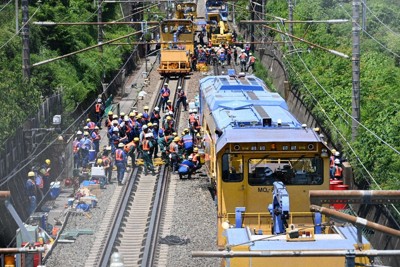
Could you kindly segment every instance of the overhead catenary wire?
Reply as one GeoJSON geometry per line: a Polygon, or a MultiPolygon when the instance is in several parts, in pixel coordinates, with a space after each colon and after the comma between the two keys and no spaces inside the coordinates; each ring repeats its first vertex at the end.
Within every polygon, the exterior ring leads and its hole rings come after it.
{"type": "MultiPolygon", "coordinates": [[[[383,190],[379,184],[373,176],[371,172],[367,169],[364,163],[362,162],[360,157],[350,143],[343,134],[337,127],[328,115],[323,107],[312,92],[306,85],[299,74],[295,70],[293,66],[291,65],[289,60],[285,57],[284,57],[289,65],[290,68],[294,71],[296,75],[302,83],[307,92],[318,106],[329,122],[339,135],[344,141],[351,151],[355,156],[355,158],[359,163],[371,179],[376,187],[380,190],[383,190]]],[[[300,53],[295,49],[295,52],[307,71],[316,83],[324,92],[328,97],[332,99],[335,103],[346,115],[351,116],[332,96],[320,83],[313,74],[304,61],[301,57],[300,53]]],[[[400,212],[394,205],[395,204],[390,204],[392,208],[396,211],[399,216],[400,212]]],[[[360,123],[358,124],[361,125],[367,130],[370,131],[370,130],[360,123]]],[[[375,134],[372,131],[370,132],[375,134]]],[[[294,44],[292,44],[294,48],[294,44]]],[[[384,142],[383,140],[380,141],[384,142]]]]}
{"type": "Polygon", "coordinates": [[[34,17],[40,8],[40,5],[34,12],[32,15],[25,24],[23,24],[17,32],[7,40],[4,44],[0,46],[0,50],[2,49],[12,41],[22,30],[34,17]]]}
{"type": "Polygon", "coordinates": [[[0,12],[8,6],[12,1],[13,0],[8,0],[10,1],[6,3],[0,10],[0,12]]]}
{"type": "MultiPolygon", "coordinates": [[[[362,26],[356,23],[357,26],[360,27],[365,34],[378,44],[384,49],[393,55],[398,58],[400,58],[400,55],[395,52],[389,48],[384,44],[378,40],[371,34],[361,27],[362,26]]],[[[351,16],[343,6],[344,5],[340,4],[338,5],[343,9],[347,16],[351,17],[351,16]]]]}
{"type": "Polygon", "coordinates": [[[398,37],[400,37],[400,34],[394,31],[386,24],[379,19],[379,17],[377,17],[375,13],[369,8],[364,0],[362,2],[362,3],[365,8],[372,14],[372,16],[388,30],[398,37]]]}

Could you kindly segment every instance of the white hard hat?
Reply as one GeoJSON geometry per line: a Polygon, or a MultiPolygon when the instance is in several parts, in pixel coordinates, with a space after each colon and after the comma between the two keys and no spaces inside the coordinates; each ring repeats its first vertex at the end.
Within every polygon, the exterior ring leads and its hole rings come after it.
{"type": "Polygon", "coordinates": [[[168,86],[168,83],[165,83],[164,86],[168,86]]]}
{"type": "Polygon", "coordinates": [[[149,138],[152,137],[152,133],[146,133],[145,136],[145,138],[149,138]]]}
{"type": "Polygon", "coordinates": [[[128,116],[124,116],[124,121],[129,121],[130,120],[128,116]]]}
{"type": "Polygon", "coordinates": [[[191,156],[190,154],[188,157],[189,160],[192,160],[193,158],[192,154],[191,156]]]}
{"type": "Polygon", "coordinates": [[[158,106],[154,108],[155,111],[159,111],[160,108],[158,106]]]}
{"type": "Polygon", "coordinates": [[[250,56],[252,56],[252,53],[249,53],[250,56]]]}
{"type": "Polygon", "coordinates": [[[340,156],[340,152],[337,151],[333,154],[336,156],[340,156]]]}
{"type": "Polygon", "coordinates": [[[82,131],[78,130],[80,131],[76,131],[78,132],[75,134],[80,135],[82,134],[82,131]]]}
{"type": "Polygon", "coordinates": [[[99,98],[97,101],[99,103],[103,102],[101,101],[103,100],[99,98]]]}
{"type": "Polygon", "coordinates": [[[336,164],[340,164],[340,160],[339,159],[335,159],[334,162],[336,164]]]}
{"type": "Polygon", "coordinates": [[[124,143],[120,143],[119,142],[118,147],[124,147],[124,143]]]}
{"type": "Polygon", "coordinates": [[[169,111],[168,114],[173,115],[173,111],[169,111]]]}
{"type": "Polygon", "coordinates": [[[143,125],[142,128],[143,129],[147,129],[149,127],[147,125],[143,125]]]}

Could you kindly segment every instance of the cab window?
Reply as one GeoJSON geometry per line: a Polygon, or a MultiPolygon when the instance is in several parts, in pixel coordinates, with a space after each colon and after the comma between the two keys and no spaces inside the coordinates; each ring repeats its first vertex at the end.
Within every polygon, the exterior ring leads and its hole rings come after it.
{"type": "Polygon", "coordinates": [[[225,182],[239,182],[243,180],[243,159],[241,155],[226,153],[222,156],[222,180],[225,182]]]}
{"type": "Polygon", "coordinates": [[[287,185],[319,185],[323,183],[323,160],[320,158],[307,158],[302,156],[299,158],[254,158],[249,160],[248,165],[248,183],[255,186],[264,185],[271,185],[276,181],[281,181],[287,185]]]}

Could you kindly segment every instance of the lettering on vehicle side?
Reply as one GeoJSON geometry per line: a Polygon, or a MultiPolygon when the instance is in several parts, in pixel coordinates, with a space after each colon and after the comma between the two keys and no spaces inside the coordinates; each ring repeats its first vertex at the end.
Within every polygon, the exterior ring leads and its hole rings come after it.
{"type": "Polygon", "coordinates": [[[259,192],[263,193],[261,192],[269,193],[273,191],[273,188],[272,187],[268,188],[270,187],[258,187],[258,192],[259,192]]]}

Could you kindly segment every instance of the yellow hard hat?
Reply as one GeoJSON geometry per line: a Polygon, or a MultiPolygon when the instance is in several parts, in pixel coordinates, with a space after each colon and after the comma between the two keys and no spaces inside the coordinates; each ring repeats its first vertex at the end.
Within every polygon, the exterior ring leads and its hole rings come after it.
{"type": "Polygon", "coordinates": [[[142,114],[140,113],[135,117],[138,119],[142,118],[142,114]]]}
{"type": "Polygon", "coordinates": [[[150,121],[147,125],[148,127],[152,127],[153,125],[150,121]]]}
{"type": "Polygon", "coordinates": [[[126,113],[122,112],[120,114],[121,117],[125,116],[125,114],[126,113]]]}
{"type": "Polygon", "coordinates": [[[174,139],[174,142],[179,142],[180,141],[180,137],[176,136],[174,139]]]}
{"type": "Polygon", "coordinates": [[[131,117],[135,116],[135,113],[134,112],[130,112],[129,115],[129,117],[131,117]]]}
{"type": "Polygon", "coordinates": [[[91,121],[90,118],[86,118],[88,119],[85,121],[90,122],[91,121]]]}
{"type": "Polygon", "coordinates": [[[86,131],[84,133],[85,136],[89,135],[89,133],[90,132],[86,131]]]}
{"type": "Polygon", "coordinates": [[[196,147],[192,150],[195,152],[199,151],[198,150],[198,148],[196,147]]]}
{"type": "Polygon", "coordinates": [[[34,177],[35,175],[36,174],[32,171],[31,171],[29,172],[28,173],[28,177],[34,177]]]}
{"type": "Polygon", "coordinates": [[[137,137],[136,137],[132,140],[136,142],[140,141],[141,140],[137,137]]]}
{"type": "Polygon", "coordinates": [[[178,134],[175,132],[172,133],[173,136],[177,136],[178,134]]]}
{"type": "Polygon", "coordinates": [[[143,110],[144,109],[145,110],[149,110],[149,107],[148,106],[144,106],[143,110]]]}
{"type": "Polygon", "coordinates": [[[186,132],[189,132],[189,130],[190,129],[186,128],[185,127],[184,132],[188,133],[186,132]]]}
{"type": "Polygon", "coordinates": [[[50,159],[46,159],[45,162],[46,164],[50,165],[51,163],[50,159]]]}
{"type": "Polygon", "coordinates": [[[113,115],[113,113],[114,112],[110,111],[108,113],[109,117],[111,115],[113,115]]]}
{"type": "Polygon", "coordinates": [[[172,101],[170,100],[168,100],[167,103],[172,103],[172,101]]]}
{"type": "Polygon", "coordinates": [[[171,116],[167,116],[166,118],[167,120],[171,120],[172,119],[171,116]]]}
{"type": "Polygon", "coordinates": [[[200,133],[198,133],[197,132],[196,137],[201,137],[200,133]]]}
{"type": "Polygon", "coordinates": [[[103,163],[102,159],[98,159],[97,162],[98,166],[99,165],[103,163]]]}

